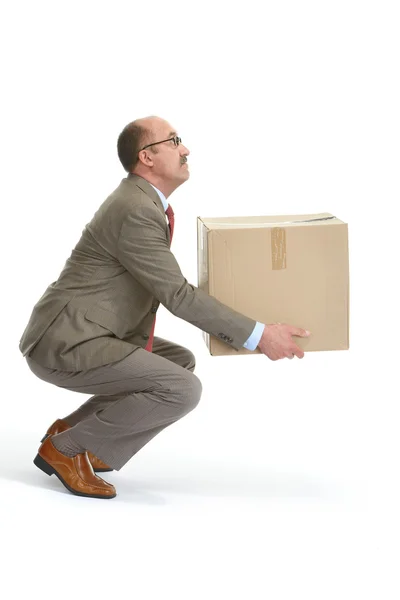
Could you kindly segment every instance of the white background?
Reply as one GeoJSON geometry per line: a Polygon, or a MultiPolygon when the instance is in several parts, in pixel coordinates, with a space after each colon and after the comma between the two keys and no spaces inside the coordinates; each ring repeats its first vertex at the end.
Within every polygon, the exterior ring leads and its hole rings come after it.
{"type": "Polygon", "coordinates": [[[321,600],[399,599],[400,528],[398,344],[399,306],[398,282],[399,120],[399,3],[386,1],[173,2],[82,2],[14,2],[1,8],[1,109],[2,303],[0,473],[2,588],[7,598],[121,598],[321,600]],[[127,122],[153,113],[170,120],[190,150],[191,179],[170,198],[176,214],[174,250],[186,279],[196,284],[196,217],[330,212],[349,223],[351,284],[351,350],[342,352],[310,353],[302,360],[271,362],[264,356],[210,358],[199,330],[161,310],[156,333],[191,347],[198,359],[197,374],[203,382],[203,400],[193,413],[155,438],[121,471],[107,477],[117,487],[118,497],[110,502],[73,497],[54,477],[48,478],[32,464],[42,434],[55,418],[65,416],[87,398],[46,384],[32,376],[19,352],[18,343],[33,306],[50,282],[56,279],[87,221],[125,174],[115,153],[117,136],[127,122]]]}

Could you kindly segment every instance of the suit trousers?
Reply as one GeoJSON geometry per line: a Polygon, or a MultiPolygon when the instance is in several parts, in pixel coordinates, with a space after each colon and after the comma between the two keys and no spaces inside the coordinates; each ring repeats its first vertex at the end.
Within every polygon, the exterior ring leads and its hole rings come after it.
{"type": "Polygon", "coordinates": [[[72,391],[94,395],[73,413],[64,419],[72,427],[69,431],[72,440],[95,455],[115,470],[120,470],[142,447],[167,426],[175,422],[195,408],[200,400],[202,389],[201,382],[193,372],[195,367],[195,357],[189,349],[155,336],[151,353],[141,348],[136,349],[124,359],[117,362],[83,371],[72,372],[42,367],[27,356],[27,362],[32,372],[42,380],[72,391]]]}

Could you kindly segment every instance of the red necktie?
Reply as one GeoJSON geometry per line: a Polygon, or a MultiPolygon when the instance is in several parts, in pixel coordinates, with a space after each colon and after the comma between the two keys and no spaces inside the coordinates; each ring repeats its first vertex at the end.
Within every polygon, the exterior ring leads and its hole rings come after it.
{"type": "MultiPolygon", "coordinates": [[[[166,210],[166,214],[168,218],[168,223],[170,231],[170,237],[172,243],[173,234],[174,230],[174,212],[170,204],[166,210]]],[[[154,317],[154,319],[152,329],[150,335],[149,340],[145,348],[147,351],[151,352],[152,350],[154,335],[155,325],[156,321],[156,317],[154,317]]]]}
{"type": "Polygon", "coordinates": [[[167,215],[169,221],[168,225],[169,225],[171,241],[172,242],[173,233],[174,229],[174,212],[170,204],[168,207],[166,211],[166,215],[167,215]]]}

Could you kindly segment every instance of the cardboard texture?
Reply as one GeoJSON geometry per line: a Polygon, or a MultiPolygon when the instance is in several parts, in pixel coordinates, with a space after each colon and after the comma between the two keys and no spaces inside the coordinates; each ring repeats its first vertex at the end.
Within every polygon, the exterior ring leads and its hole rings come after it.
{"type": "MultiPolygon", "coordinates": [[[[312,334],[309,338],[293,338],[304,351],[344,350],[349,348],[349,282],[348,225],[328,212],[320,214],[207,218],[197,217],[198,263],[198,286],[228,306],[255,320],[266,324],[278,322],[285,323],[308,329],[312,334]]],[[[258,349],[253,352],[243,349],[237,351],[214,336],[204,333],[204,339],[212,356],[260,353],[258,349]]]]}

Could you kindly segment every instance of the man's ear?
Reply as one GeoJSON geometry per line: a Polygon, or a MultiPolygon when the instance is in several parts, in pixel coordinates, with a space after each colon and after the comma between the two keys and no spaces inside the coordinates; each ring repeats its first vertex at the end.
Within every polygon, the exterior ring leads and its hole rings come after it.
{"type": "Polygon", "coordinates": [[[154,165],[153,164],[153,159],[150,153],[146,150],[141,150],[138,154],[138,158],[141,163],[149,167],[154,165]]]}

